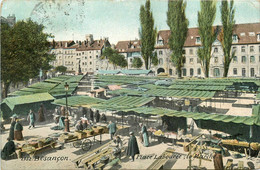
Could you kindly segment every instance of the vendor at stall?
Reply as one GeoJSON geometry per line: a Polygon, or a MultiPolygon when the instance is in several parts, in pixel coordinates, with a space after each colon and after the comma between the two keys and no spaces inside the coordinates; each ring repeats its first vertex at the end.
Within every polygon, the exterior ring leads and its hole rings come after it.
{"type": "Polygon", "coordinates": [[[1,152],[1,158],[4,160],[8,160],[12,158],[12,155],[16,154],[15,153],[16,148],[15,150],[15,145],[13,141],[14,140],[12,140],[9,138],[7,138],[7,142],[8,141],[5,145],[2,151],[1,152]]]}
{"type": "Polygon", "coordinates": [[[80,119],[77,123],[76,127],[75,125],[75,130],[78,131],[82,131],[83,129],[82,121],[80,119]]]}
{"type": "Polygon", "coordinates": [[[88,119],[84,117],[81,119],[82,123],[83,130],[84,130],[88,128],[88,119]]]}

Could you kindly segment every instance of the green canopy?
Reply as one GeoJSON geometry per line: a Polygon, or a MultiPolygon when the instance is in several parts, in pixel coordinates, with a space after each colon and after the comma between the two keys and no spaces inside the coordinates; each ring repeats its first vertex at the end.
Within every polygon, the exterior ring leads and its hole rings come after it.
{"type": "MultiPolygon", "coordinates": [[[[105,101],[104,99],[94,98],[87,96],[70,96],[72,97],[68,97],[68,106],[74,107],[75,106],[84,106],[84,107],[93,105],[104,102],[105,101]]],[[[54,100],[54,102],[52,104],[65,106],[66,104],[66,98],[61,98],[63,99],[58,99],[54,100]]]]}
{"type": "Polygon", "coordinates": [[[115,97],[111,99],[107,100],[104,102],[98,105],[92,107],[102,110],[118,110],[118,111],[126,109],[140,107],[154,100],[156,98],[152,97],[144,97],[126,96],[118,96],[120,97],[115,97]]]}
{"type": "Polygon", "coordinates": [[[197,91],[179,90],[161,89],[152,89],[147,91],[143,94],[152,96],[167,97],[185,98],[199,98],[203,100],[212,98],[215,94],[215,91],[197,91]]]}
{"type": "Polygon", "coordinates": [[[38,94],[27,95],[15,97],[9,97],[3,100],[2,104],[4,103],[9,106],[9,107],[12,111],[16,105],[18,105],[32,103],[47,101],[54,100],[54,97],[52,96],[48,93],[36,93],[38,94]]]}

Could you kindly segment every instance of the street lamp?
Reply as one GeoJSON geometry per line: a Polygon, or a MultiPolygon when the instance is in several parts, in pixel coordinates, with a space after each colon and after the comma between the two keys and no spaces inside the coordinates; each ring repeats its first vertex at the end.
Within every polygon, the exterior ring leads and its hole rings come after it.
{"type": "Polygon", "coordinates": [[[66,81],[64,86],[66,93],[66,116],[64,121],[65,125],[65,132],[70,132],[69,126],[68,111],[68,101],[67,96],[69,88],[69,86],[66,81]]]}

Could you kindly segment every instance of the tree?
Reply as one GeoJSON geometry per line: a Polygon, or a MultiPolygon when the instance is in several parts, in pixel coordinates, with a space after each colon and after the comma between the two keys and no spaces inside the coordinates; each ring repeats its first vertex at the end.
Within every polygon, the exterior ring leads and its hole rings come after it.
{"type": "Polygon", "coordinates": [[[143,5],[141,6],[140,11],[140,19],[141,27],[139,31],[141,44],[141,53],[144,60],[145,67],[146,69],[150,69],[152,62],[153,61],[157,59],[153,59],[157,56],[153,55],[153,54],[156,38],[157,30],[158,29],[154,28],[154,21],[152,12],[150,10],[150,0],[146,0],[145,6],[143,5]]]}
{"type": "Polygon", "coordinates": [[[136,57],[133,59],[133,62],[132,67],[137,68],[138,68],[142,67],[143,63],[141,59],[142,58],[136,57]]]}
{"type": "Polygon", "coordinates": [[[187,36],[188,28],[188,21],[185,14],[186,4],[181,0],[176,1],[174,0],[169,0],[168,2],[167,23],[170,28],[171,34],[169,40],[169,45],[172,52],[171,58],[176,67],[178,74],[178,78],[181,78],[182,72],[182,68],[184,64],[184,61],[185,57],[183,54],[183,47],[187,36]]]}
{"type": "Polygon", "coordinates": [[[2,94],[4,98],[7,96],[8,90],[11,83],[15,84],[21,82],[26,82],[30,79],[38,75],[41,68],[44,72],[45,71],[50,68],[49,62],[54,60],[54,56],[49,53],[50,48],[50,44],[47,39],[52,36],[43,32],[44,27],[29,19],[30,20],[24,21],[19,21],[12,27],[10,27],[6,24],[1,23],[1,43],[2,47],[1,56],[1,74],[3,90],[2,94]]]}
{"type": "Polygon", "coordinates": [[[120,54],[119,54],[117,50],[113,49],[110,47],[106,47],[104,51],[103,52],[101,59],[104,60],[104,59],[108,59],[108,62],[112,64],[113,64],[114,69],[116,69],[116,66],[125,67],[127,66],[127,62],[124,56],[120,54]]]}
{"type": "Polygon", "coordinates": [[[214,29],[212,25],[213,25],[215,19],[216,13],[216,3],[215,1],[201,0],[200,3],[200,7],[201,11],[198,12],[198,19],[199,31],[202,47],[198,49],[198,57],[200,58],[201,62],[202,69],[205,75],[205,77],[209,77],[209,70],[211,55],[212,45],[215,40],[216,40],[218,28],[214,29]]]}
{"type": "Polygon", "coordinates": [[[62,66],[57,66],[55,69],[56,72],[61,72],[63,74],[67,71],[67,67],[60,65],[62,66]]]}
{"type": "Polygon", "coordinates": [[[227,77],[229,69],[229,66],[234,56],[235,52],[234,50],[231,55],[231,48],[233,39],[233,31],[235,23],[234,16],[235,14],[235,10],[233,6],[234,2],[235,1],[231,0],[229,5],[227,1],[222,1],[221,4],[221,13],[222,29],[220,33],[220,41],[223,49],[224,55],[224,71],[223,76],[226,77],[227,77]]]}

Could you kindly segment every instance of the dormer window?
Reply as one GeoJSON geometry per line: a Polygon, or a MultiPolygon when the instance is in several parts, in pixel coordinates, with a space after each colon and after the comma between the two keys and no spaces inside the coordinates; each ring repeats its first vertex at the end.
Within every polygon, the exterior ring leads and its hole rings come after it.
{"type": "Polygon", "coordinates": [[[201,44],[201,38],[200,37],[196,37],[196,44],[201,44]]]}
{"type": "Polygon", "coordinates": [[[237,35],[233,35],[232,40],[233,38],[233,43],[237,43],[238,41],[238,36],[237,35]]]}
{"type": "Polygon", "coordinates": [[[163,40],[161,39],[160,38],[157,42],[158,45],[163,45],[163,40]]]}

